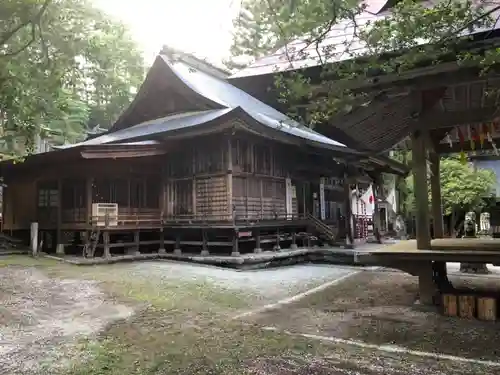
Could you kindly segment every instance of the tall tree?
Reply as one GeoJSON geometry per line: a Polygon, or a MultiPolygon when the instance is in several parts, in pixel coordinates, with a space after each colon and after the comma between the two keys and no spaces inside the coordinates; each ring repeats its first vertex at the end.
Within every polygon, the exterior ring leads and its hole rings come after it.
{"type": "MultiPolygon", "coordinates": [[[[443,213],[445,215],[459,216],[463,217],[465,213],[470,211],[479,212],[487,205],[488,199],[493,197],[495,192],[496,176],[491,170],[476,168],[472,165],[468,163],[464,164],[456,157],[450,157],[441,159],[440,168],[440,175],[442,199],[443,213]]],[[[409,193],[407,197],[406,205],[409,211],[413,211],[415,203],[414,201],[412,177],[407,177],[407,188],[409,193]]],[[[431,199],[430,189],[429,191],[429,199],[431,199]]],[[[453,225],[459,224],[455,222],[453,225]]]]}
{"type": "Polygon", "coordinates": [[[131,99],[143,76],[143,62],[141,54],[122,24],[112,20],[85,0],[7,0],[0,4],[0,73],[0,135],[4,153],[18,153],[14,143],[22,141],[21,150],[31,152],[36,138],[56,134],[59,141],[80,139],[85,129],[96,125],[109,126],[131,99]]]}

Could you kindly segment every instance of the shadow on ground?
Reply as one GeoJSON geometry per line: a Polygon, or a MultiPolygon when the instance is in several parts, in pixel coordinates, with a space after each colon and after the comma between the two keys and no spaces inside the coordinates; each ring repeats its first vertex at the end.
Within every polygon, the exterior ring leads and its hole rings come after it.
{"type": "MultiPolygon", "coordinates": [[[[258,324],[296,332],[341,338],[358,340],[374,344],[389,344],[401,346],[420,351],[433,352],[478,359],[498,360],[499,356],[498,342],[500,342],[500,323],[486,322],[445,317],[435,312],[420,310],[414,306],[418,288],[416,278],[402,273],[392,272],[362,272],[337,285],[280,309],[273,310],[254,316],[253,321],[258,324]]],[[[472,288],[480,285],[500,289],[500,279],[483,279],[475,277],[459,281],[452,279],[457,286],[472,288]]]]}

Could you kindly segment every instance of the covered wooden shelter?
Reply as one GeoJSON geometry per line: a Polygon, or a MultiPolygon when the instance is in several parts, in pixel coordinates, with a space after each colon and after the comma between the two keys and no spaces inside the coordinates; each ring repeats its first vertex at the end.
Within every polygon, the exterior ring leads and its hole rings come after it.
{"type": "MultiPolygon", "coordinates": [[[[446,280],[445,261],[457,259],[457,253],[451,245],[446,252],[432,252],[430,218],[434,217],[434,238],[442,238],[444,234],[439,173],[440,155],[461,152],[469,152],[480,149],[496,149],[500,142],[500,75],[493,69],[486,75],[480,74],[481,67],[457,64],[454,56],[449,56],[449,60],[438,64],[424,65],[402,74],[362,76],[345,84],[351,89],[366,92],[369,99],[346,114],[340,114],[315,128],[321,133],[337,139],[347,145],[372,155],[386,155],[388,151],[404,142],[409,144],[413,153],[412,166],[414,178],[416,203],[417,249],[427,251],[417,252],[412,249],[406,256],[404,250],[399,249],[397,253],[380,251],[373,255],[376,262],[405,270],[420,277],[422,303],[431,303],[433,294],[433,276],[439,280],[446,280]],[[430,182],[427,177],[427,165],[429,161],[431,166],[430,182]],[[432,198],[429,203],[428,188],[430,183],[432,198]]],[[[354,43],[362,49],[362,42],[356,39],[354,25],[346,22],[333,26],[320,48],[300,40],[293,42],[294,49],[303,52],[293,61],[288,60],[285,47],[231,76],[230,82],[246,90],[258,98],[285,111],[275,100],[276,94],[268,91],[273,84],[275,74],[286,74],[291,70],[299,69],[316,84],[314,88],[319,95],[326,88],[321,87],[320,73],[321,69],[315,54],[323,48],[343,50],[345,44],[354,43]]],[[[500,46],[500,33],[496,25],[493,29],[477,30],[463,44],[462,49],[477,53],[500,46]]],[[[368,1],[368,10],[358,17],[358,26],[390,15],[392,1],[368,1]]],[[[474,262],[500,260],[500,242],[494,252],[490,246],[485,252],[473,254],[460,252],[459,259],[474,262]]],[[[334,64],[350,58],[349,54],[340,54],[321,59],[334,64]]],[[[468,242],[468,246],[481,246],[476,243],[468,242]]]]}

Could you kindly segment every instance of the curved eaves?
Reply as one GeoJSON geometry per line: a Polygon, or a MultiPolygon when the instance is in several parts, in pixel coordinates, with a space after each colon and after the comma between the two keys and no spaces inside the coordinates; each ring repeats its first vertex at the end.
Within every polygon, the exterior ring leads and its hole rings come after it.
{"type": "Polygon", "coordinates": [[[165,133],[172,132],[176,132],[192,128],[199,125],[206,124],[210,124],[217,120],[223,121],[232,111],[228,108],[189,113],[178,115],[173,115],[158,119],[153,120],[108,134],[83,142],[77,145],[97,145],[121,142],[135,142],[137,141],[151,139],[165,133]]]}
{"type": "Polygon", "coordinates": [[[286,137],[290,140],[297,142],[302,145],[307,145],[316,148],[321,148],[330,150],[342,154],[361,155],[363,154],[355,150],[351,149],[340,143],[323,136],[319,133],[313,132],[313,136],[311,136],[311,132],[305,132],[299,127],[295,127],[258,113],[251,113],[240,107],[232,110],[232,115],[237,115],[242,122],[246,124],[255,131],[257,129],[255,125],[257,124],[261,126],[266,132],[270,132],[275,134],[277,140],[282,139],[286,137]]]}

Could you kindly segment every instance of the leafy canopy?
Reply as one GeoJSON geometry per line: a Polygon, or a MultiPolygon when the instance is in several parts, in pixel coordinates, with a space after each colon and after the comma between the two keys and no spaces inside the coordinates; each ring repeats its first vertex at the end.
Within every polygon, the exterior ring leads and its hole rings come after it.
{"type": "MultiPolygon", "coordinates": [[[[493,197],[495,193],[496,177],[491,170],[476,168],[470,163],[464,164],[456,157],[442,158],[440,166],[441,192],[442,196],[443,214],[450,215],[454,210],[463,212],[472,211],[477,211],[486,206],[487,202],[487,198],[493,197]]],[[[412,177],[408,177],[406,183],[408,195],[406,203],[408,211],[414,210],[414,201],[412,177]]],[[[431,194],[429,189],[429,201],[431,201],[431,194]]]]}
{"type": "Polygon", "coordinates": [[[500,8],[492,3],[469,0],[439,0],[432,3],[412,0],[392,1],[387,2],[393,5],[390,17],[379,17],[369,20],[365,10],[370,1],[340,0],[243,0],[241,13],[236,21],[232,50],[234,62],[248,61],[267,55],[278,49],[292,65],[299,69],[305,60],[313,60],[321,69],[322,95],[314,95],[310,80],[297,71],[285,76],[278,75],[276,82],[280,97],[280,102],[284,103],[291,113],[312,126],[316,123],[327,121],[337,114],[350,111],[354,107],[365,103],[382,92],[375,90],[369,92],[351,89],[343,83],[353,79],[363,79],[387,73],[399,74],[423,64],[434,64],[451,59],[457,59],[460,63],[481,65],[484,71],[499,61],[500,49],[490,49],[478,55],[460,51],[459,45],[464,41],[456,36],[472,33],[480,28],[492,28],[495,22],[491,15],[500,8]],[[303,44],[291,43],[300,39],[303,44]]]}
{"type": "Polygon", "coordinates": [[[143,60],[140,52],[123,24],[110,19],[107,15],[95,8],[86,0],[5,0],[0,3],[0,139],[3,154],[12,155],[33,151],[33,146],[37,137],[54,137],[58,142],[78,140],[84,136],[84,131],[98,125],[108,128],[131,100],[143,77],[143,60]],[[21,141],[21,147],[15,147],[21,141]]]}

